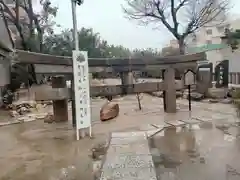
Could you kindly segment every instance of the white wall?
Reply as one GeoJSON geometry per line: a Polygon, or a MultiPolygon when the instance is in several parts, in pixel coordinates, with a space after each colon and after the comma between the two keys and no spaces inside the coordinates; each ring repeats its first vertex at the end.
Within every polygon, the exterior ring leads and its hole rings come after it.
{"type": "Polygon", "coordinates": [[[229,60],[229,72],[240,72],[240,49],[238,49],[233,52],[232,51],[230,48],[228,49],[223,49],[221,52],[223,59],[229,60]]]}
{"type": "Polygon", "coordinates": [[[223,57],[221,53],[221,50],[215,50],[211,51],[208,51],[206,52],[207,60],[212,63],[213,63],[213,71],[214,73],[214,68],[219,62],[223,60],[223,57]]]}

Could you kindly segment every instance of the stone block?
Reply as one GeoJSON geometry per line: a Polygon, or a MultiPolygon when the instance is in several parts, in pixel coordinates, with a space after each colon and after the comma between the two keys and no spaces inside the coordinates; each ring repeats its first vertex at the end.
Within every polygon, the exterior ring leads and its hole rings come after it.
{"type": "Polygon", "coordinates": [[[62,100],[70,98],[69,94],[69,90],[66,88],[46,88],[48,89],[41,90],[37,90],[35,93],[35,99],[36,101],[40,101],[57,100],[62,100]]]}

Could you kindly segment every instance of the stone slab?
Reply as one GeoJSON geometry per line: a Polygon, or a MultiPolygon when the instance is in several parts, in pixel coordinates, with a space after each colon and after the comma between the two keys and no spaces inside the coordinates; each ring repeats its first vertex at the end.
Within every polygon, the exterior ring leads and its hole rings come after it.
{"type": "Polygon", "coordinates": [[[112,137],[110,143],[106,156],[105,161],[102,167],[102,171],[100,180],[157,180],[154,166],[151,153],[149,149],[147,137],[145,132],[139,131],[141,132],[124,132],[112,133],[112,137]]]}
{"type": "Polygon", "coordinates": [[[166,121],[164,122],[172,126],[183,126],[187,123],[182,122],[182,121],[177,120],[175,121],[166,121]]]}
{"type": "Polygon", "coordinates": [[[111,137],[114,138],[129,138],[134,137],[132,138],[139,137],[146,137],[146,136],[145,132],[137,131],[139,132],[115,132],[111,134],[111,137]]]}
{"type": "Polygon", "coordinates": [[[154,136],[154,135],[159,134],[164,131],[164,128],[160,128],[162,129],[157,129],[145,132],[147,133],[147,136],[148,138],[154,136]]]}
{"type": "Polygon", "coordinates": [[[197,119],[191,118],[192,119],[189,119],[179,120],[183,122],[186,124],[197,124],[203,122],[197,119]]]}
{"type": "Polygon", "coordinates": [[[112,138],[109,145],[114,145],[129,144],[137,144],[141,143],[139,144],[146,142],[147,138],[146,136],[145,139],[141,138],[136,138],[130,137],[132,138],[112,138]]]}
{"type": "Polygon", "coordinates": [[[191,118],[194,119],[204,122],[209,122],[213,120],[211,117],[203,117],[195,116],[191,118]]]}
{"type": "Polygon", "coordinates": [[[120,144],[110,145],[107,152],[109,154],[107,155],[112,154],[113,154],[113,156],[124,154],[133,154],[133,152],[137,155],[150,154],[148,144],[148,142],[143,142],[141,143],[125,144],[120,144]]]}
{"type": "Polygon", "coordinates": [[[167,127],[170,127],[171,125],[165,123],[163,124],[153,124],[151,125],[157,128],[160,129],[167,127]]]}
{"type": "Polygon", "coordinates": [[[144,124],[146,125],[141,125],[139,128],[140,131],[149,131],[154,130],[157,128],[155,127],[150,124],[144,124]]]}
{"type": "Polygon", "coordinates": [[[133,154],[135,155],[116,154],[108,154],[107,156],[104,164],[103,167],[104,170],[110,169],[121,168],[147,168],[154,167],[151,155],[139,155],[133,154]]]}
{"type": "Polygon", "coordinates": [[[101,180],[157,180],[156,175],[155,169],[153,168],[128,168],[130,169],[122,168],[118,168],[114,169],[102,172],[100,179],[101,180]]]}

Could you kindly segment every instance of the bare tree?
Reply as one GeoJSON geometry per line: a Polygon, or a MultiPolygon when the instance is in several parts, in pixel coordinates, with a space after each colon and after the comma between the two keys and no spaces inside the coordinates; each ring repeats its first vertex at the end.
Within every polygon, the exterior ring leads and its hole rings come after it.
{"type": "MultiPolygon", "coordinates": [[[[34,12],[33,7],[33,0],[13,0],[13,2],[10,6],[5,0],[0,0],[0,14],[4,19],[10,32],[10,29],[14,30],[17,38],[13,41],[13,37],[10,37],[15,46],[16,49],[21,49],[29,51],[38,52],[43,52],[43,37],[44,33],[49,33],[53,32],[53,25],[55,25],[54,21],[52,21],[52,17],[55,17],[57,12],[57,8],[52,5],[50,0],[38,0],[42,8],[40,13],[34,12]]],[[[34,71],[34,67],[32,64],[26,65],[18,64],[14,64],[12,70],[15,68],[17,72],[20,71],[19,76],[16,76],[25,81],[30,80],[29,82],[33,82],[37,80],[34,71]]]]}
{"type": "Polygon", "coordinates": [[[14,25],[20,38],[19,40],[21,44],[21,47],[17,47],[15,48],[20,48],[25,50],[41,52],[42,51],[43,41],[43,37],[44,33],[49,33],[53,32],[53,27],[55,23],[56,22],[52,21],[52,17],[55,17],[57,12],[57,8],[56,7],[52,7],[51,4],[50,0],[39,0],[40,3],[42,7],[42,9],[40,13],[35,13],[33,10],[33,5],[32,0],[12,0],[16,3],[14,7],[10,6],[7,5],[4,0],[0,0],[0,13],[3,17],[7,19],[8,25],[14,25]],[[21,17],[20,16],[20,12],[21,10],[21,14],[25,13],[25,15],[21,17]]]}
{"type": "Polygon", "coordinates": [[[213,22],[220,23],[219,19],[223,11],[226,12],[229,8],[229,0],[125,0],[127,3],[127,5],[123,7],[124,12],[126,13],[127,17],[134,20],[138,20],[144,24],[153,23],[159,23],[164,25],[172,34],[178,41],[180,54],[184,54],[185,49],[184,42],[186,37],[200,28],[208,24],[213,22]]]}

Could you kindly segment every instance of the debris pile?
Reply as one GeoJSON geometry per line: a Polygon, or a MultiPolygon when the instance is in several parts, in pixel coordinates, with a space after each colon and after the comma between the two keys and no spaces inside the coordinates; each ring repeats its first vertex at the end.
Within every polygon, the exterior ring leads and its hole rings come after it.
{"type": "Polygon", "coordinates": [[[12,117],[17,119],[17,121],[22,121],[20,122],[26,121],[30,121],[44,119],[44,122],[49,122],[47,123],[53,122],[53,118],[51,114],[47,113],[41,113],[39,112],[40,110],[45,108],[49,104],[37,104],[36,101],[20,101],[12,104],[10,104],[6,106],[5,107],[6,110],[9,110],[9,115],[12,117]]]}
{"type": "Polygon", "coordinates": [[[32,101],[26,102],[28,101],[24,101],[22,102],[18,102],[11,104],[7,105],[5,108],[6,110],[10,110],[10,115],[13,117],[19,116],[20,115],[24,115],[28,113],[32,112],[32,109],[36,109],[37,105],[38,104],[34,101],[32,101]]]}

